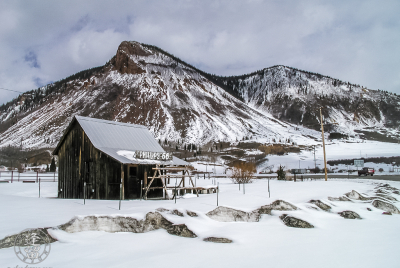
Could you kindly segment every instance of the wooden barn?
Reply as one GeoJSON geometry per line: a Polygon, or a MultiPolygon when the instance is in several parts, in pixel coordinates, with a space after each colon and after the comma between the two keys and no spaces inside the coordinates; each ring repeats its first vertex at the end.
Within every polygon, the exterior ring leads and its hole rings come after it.
{"type": "MultiPolygon", "coordinates": [[[[103,120],[79,116],[75,116],[72,120],[58,144],[53,153],[58,156],[59,169],[58,178],[58,198],[84,198],[84,188],[86,188],[85,199],[120,199],[120,186],[122,190],[122,199],[135,199],[140,197],[141,185],[147,186],[147,177],[154,173],[153,168],[157,165],[164,166],[185,162],[174,157],[169,153],[165,152],[145,126],[103,120]]],[[[147,197],[163,197],[163,189],[156,189],[148,193],[147,197]]],[[[154,181],[153,186],[162,186],[159,181],[154,181]]]]}

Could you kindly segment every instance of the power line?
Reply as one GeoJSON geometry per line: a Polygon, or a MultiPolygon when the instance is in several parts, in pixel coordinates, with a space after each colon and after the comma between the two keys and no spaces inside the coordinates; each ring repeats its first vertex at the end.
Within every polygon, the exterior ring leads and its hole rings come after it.
{"type": "Polygon", "coordinates": [[[8,91],[10,91],[20,93],[24,93],[24,92],[13,90],[8,89],[4,88],[0,88],[1,89],[8,91]]]}

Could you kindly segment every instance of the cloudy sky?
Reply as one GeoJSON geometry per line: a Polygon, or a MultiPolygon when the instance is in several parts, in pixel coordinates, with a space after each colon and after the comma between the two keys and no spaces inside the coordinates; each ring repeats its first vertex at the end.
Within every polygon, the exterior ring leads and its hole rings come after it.
{"type": "MultiPolygon", "coordinates": [[[[279,64],[319,73],[374,89],[380,89],[400,93],[400,0],[373,1],[363,0],[339,1],[263,1],[253,0],[245,1],[191,0],[131,1],[84,1],[30,1],[0,0],[0,88],[24,92],[63,78],[82,70],[104,64],[114,55],[121,41],[132,40],[158,46],[187,62],[207,72],[222,75],[239,75],[279,64]]],[[[0,105],[16,97],[18,93],[0,90],[0,105]]]]}

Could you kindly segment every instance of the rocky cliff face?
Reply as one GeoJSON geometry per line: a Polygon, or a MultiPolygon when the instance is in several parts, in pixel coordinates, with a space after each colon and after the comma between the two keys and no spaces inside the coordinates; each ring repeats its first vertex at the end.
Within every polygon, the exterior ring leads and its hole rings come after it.
{"type": "Polygon", "coordinates": [[[381,92],[372,91],[362,87],[345,83],[335,79],[282,66],[267,68],[253,74],[235,77],[218,77],[207,74],[155,47],[134,42],[121,42],[115,56],[103,66],[83,71],[57,82],[23,94],[14,100],[0,107],[0,146],[10,145],[28,147],[54,147],[73,115],[79,115],[146,125],[157,139],[179,140],[199,144],[215,140],[226,140],[231,141],[245,137],[258,137],[270,140],[283,138],[303,142],[311,136],[318,137],[319,133],[310,129],[319,130],[319,116],[317,108],[322,105],[326,123],[338,131],[353,134],[357,131],[368,130],[380,131],[384,134],[398,135],[400,97],[381,92]]]}

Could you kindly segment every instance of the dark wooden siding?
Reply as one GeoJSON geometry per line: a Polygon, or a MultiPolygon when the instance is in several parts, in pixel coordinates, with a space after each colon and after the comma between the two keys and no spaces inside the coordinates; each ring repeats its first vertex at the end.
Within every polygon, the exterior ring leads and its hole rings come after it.
{"type": "MultiPolygon", "coordinates": [[[[121,172],[122,168],[124,171],[124,178],[125,198],[140,198],[140,187],[136,187],[134,193],[129,192],[128,181],[128,171],[129,165],[122,166],[122,164],[95,148],[76,120],[75,122],[65,137],[63,142],[58,151],[59,163],[59,169],[58,198],[76,198],[83,199],[84,183],[86,181],[86,199],[119,199],[120,194],[121,172]]],[[[138,186],[144,179],[144,172],[146,168],[149,179],[153,174],[153,165],[138,165],[137,172],[138,186]]],[[[157,197],[162,196],[162,190],[156,190],[149,193],[149,197],[157,197]]],[[[160,180],[156,180],[152,186],[161,186],[160,180]]]]}

